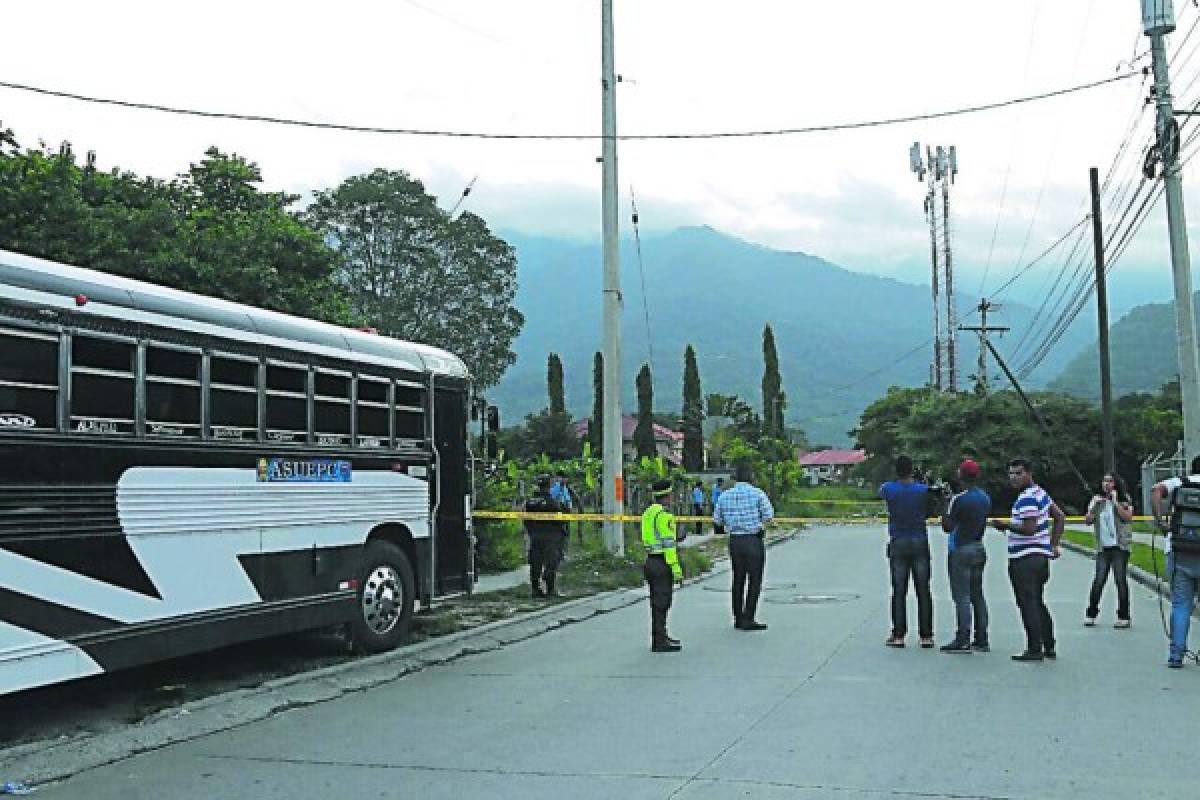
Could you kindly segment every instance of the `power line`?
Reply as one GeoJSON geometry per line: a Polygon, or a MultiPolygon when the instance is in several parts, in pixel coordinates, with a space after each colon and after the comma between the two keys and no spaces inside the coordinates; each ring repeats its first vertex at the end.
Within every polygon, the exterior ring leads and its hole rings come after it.
{"type": "Polygon", "coordinates": [[[630,190],[632,213],[632,224],[634,232],[637,260],[641,286],[642,301],[649,362],[652,372],[654,368],[654,355],[650,319],[648,311],[648,302],[640,237],[639,219],[633,187],[631,185],[630,190]]]}
{"type": "MultiPolygon", "coordinates": [[[[203,118],[264,123],[305,128],[388,135],[499,140],[572,141],[592,141],[605,139],[604,135],[588,134],[541,134],[405,128],[316,121],[256,114],[211,111],[100,97],[9,82],[0,81],[0,88],[93,104],[203,118]]],[[[613,138],[623,141],[644,141],[754,138],[829,132],[879,127],[960,116],[1005,108],[1090,90],[1125,80],[1141,73],[1129,72],[1096,81],[1006,100],[947,110],[879,119],[789,128],[688,133],[642,134],[619,134],[613,138]]]]}
{"type": "Polygon", "coordinates": [[[1055,250],[1073,234],[1092,218],[1089,213],[1072,226],[1064,235],[1054,242],[1012,276],[1003,284],[991,293],[990,298],[997,297],[1030,269],[1055,250]]]}

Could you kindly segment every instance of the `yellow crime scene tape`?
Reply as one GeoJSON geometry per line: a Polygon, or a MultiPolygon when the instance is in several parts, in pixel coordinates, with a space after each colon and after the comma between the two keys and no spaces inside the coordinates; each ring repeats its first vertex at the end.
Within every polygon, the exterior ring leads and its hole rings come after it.
{"type": "MultiPolygon", "coordinates": [[[[633,514],[615,515],[600,513],[574,513],[477,510],[473,512],[474,519],[487,520],[556,521],[568,522],[577,521],[606,522],[640,522],[642,516],[633,514]]],[[[885,513],[851,517],[776,517],[773,521],[777,524],[804,524],[836,522],[846,524],[872,524],[887,520],[885,513]]],[[[712,516],[676,515],[675,520],[681,523],[712,522],[712,516]]],[[[1083,523],[1087,520],[1082,516],[1067,516],[1066,523],[1083,523]]],[[[1153,516],[1134,516],[1133,521],[1153,521],[1153,516]]],[[[989,519],[1008,521],[1010,517],[993,517],[989,519]]],[[[929,522],[937,522],[936,518],[931,518],[929,522]]]]}

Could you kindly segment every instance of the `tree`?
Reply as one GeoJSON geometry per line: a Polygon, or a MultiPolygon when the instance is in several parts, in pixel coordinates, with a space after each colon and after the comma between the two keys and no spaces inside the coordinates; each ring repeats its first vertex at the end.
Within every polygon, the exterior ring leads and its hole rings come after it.
{"type": "Polygon", "coordinates": [[[0,131],[0,246],[20,252],[238,302],[342,324],[353,323],[345,294],[333,279],[335,255],[321,237],[287,209],[298,199],[293,194],[261,192],[262,175],[256,164],[210,147],[203,159],[172,181],[143,178],[119,169],[97,171],[93,153],[80,165],[68,143],[57,149],[22,149],[9,131],[0,131]]]}
{"type": "Polygon", "coordinates": [[[536,414],[530,414],[526,416],[524,425],[506,438],[506,448],[510,450],[509,457],[521,461],[528,461],[544,456],[552,460],[563,460],[579,456],[579,440],[569,415],[562,413],[555,413],[545,410],[536,414]]]}
{"type": "Polygon", "coordinates": [[[588,426],[588,438],[594,452],[603,453],[604,384],[604,364],[602,352],[597,351],[594,355],[593,380],[594,399],[592,415],[588,426]]]}
{"type": "Polygon", "coordinates": [[[468,212],[454,218],[439,208],[420,182],[399,171],[377,169],[368,174],[350,177],[335,189],[318,192],[305,217],[338,251],[337,277],[348,293],[355,311],[382,333],[446,348],[464,359],[481,389],[494,385],[516,357],[511,347],[525,320],[514,304],[517,273],[516,255],[510,245],[493,235],[482,218],[468,212]]]}
{"type": "Polygon", "coordinates": [[[763,422],[763,435],[771,437],[781,437],[785,436],[784,413],[786,406],[786,399],[783,391],[774,336],[770,324],[764,327],[763,338],[764,372],[762,380],[763,422]]]}
{"type": "Polygon", "coordinates": [[[636,381],[638,407],[637,424],[634,433],[634,442],[638,458],[653,458],[657,455],[654,431],[653,412],[653,388],[652,377],[649,365],[644,364],[638,374],[636,381]]]}
{"type": "Polygon", "coordinates": [[[547,380],[549,407],[550,413],[566,413],[564,390],[564,379],[562,363],[558,353],[549,353],[547,367],[547,380]]]}
{"type": "Polygon", "coordinates": [[[700,378],[694,349],[690,344],[686,347],[683,383],[682,432],[684,436],[683,445],[683,468],[690,472],[697,472],[704,468],[704,445],[702,424],[704,419],[704,410],[700,378]]]}

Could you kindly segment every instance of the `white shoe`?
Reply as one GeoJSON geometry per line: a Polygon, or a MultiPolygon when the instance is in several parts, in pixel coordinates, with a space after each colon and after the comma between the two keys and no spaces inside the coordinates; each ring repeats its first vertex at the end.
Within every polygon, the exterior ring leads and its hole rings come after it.
{"type": "Polygon", "coordinates": [[[1131,621],[1127,619],[1119,619],[1114,623],[1114,628],[1121,629],[1127,629],[1131,627],[1131,621]]]}
{"type": "Polygon", "coordinates": [[[1090,627],[1094,627],[1096,624],[1096,617],[1085,616],[1084,625],[1090,627]]]}

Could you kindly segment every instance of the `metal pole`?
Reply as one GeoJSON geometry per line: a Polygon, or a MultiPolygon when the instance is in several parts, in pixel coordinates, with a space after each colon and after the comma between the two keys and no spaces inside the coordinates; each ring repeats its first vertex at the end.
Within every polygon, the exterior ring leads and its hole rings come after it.
{"type": "Polygon", "coordinates": [[[931,254],[931,276],[934,338],[933,342],[934,356],[932,372],[934,390],[942,391],[942,361],[939,283],[940,285],[936,219],[935,169],[931,163],[928,192],[926,199],[926,209],[930,224],[931,254]]]}
{"type": "Polygon", "coordinates": [[[1099,185],[1098,169],[1094,167],[1089,170],[1092,205],[1092,216],[1094,240],[1097,309],[1099,334],[1100,381],[1102,415],[1101,420],[1103,463],[1106,472],[1113,472],[1115,468],[1115,453],[1112,408],[1111,365],[1110,359],[1108,311],[1102,216],[1099,185]]]}
{"type": "Polygon", "coordinates": [[[987,315],[992,306],[986,298],[981,298],[978,308],[981,314],[981,322],[980,341],[977,370],[982,391],[986,395],[988,391],[987,368],[987,315]]]}
{"type": "Polygon", "coordinates": [[[1155,81],[1154,90],[1157,106],[1157,140],[1163,166],[1173,279],[1184,434],[1185,458],[1200,454],[1200,363],[1197,358],[1195,320],[1189,251],[1179,156],[1178,128],[1175,122],[1164,35],[1175,29],[1172,3],[1167,0],[1142,0],[1144,31],[1150,37],[1155,81]]]}
{"type": "Polygon", "coordinates": [[[958,390],[956,355],[957,324],[953,284],[951,240],[949,214],[950,201],[949,196],[950,175],[948,171],[942,175],[943,253],[945,272],[946,318],[947,387],[949,391],[954,392],[958,390]]]}
{"type": "MultiPolygon", "coordinates": [[[[623,459],[623,427],[621,404],[621,342],[620,319],[622,302],[619,267],[618,233],[617,157],[615,92],[616,83],[614,66],[612,0],[602,0],[602,222],[603,244],[603,386],[604,390],[603,429],[603,470],[604,512],[609,515],[620,515],[624,513],[623,459]]],[[[616,554],[624,554],[623,523],[607,520],[604,524],[604,538],[607,549],[616,554]]]]}

